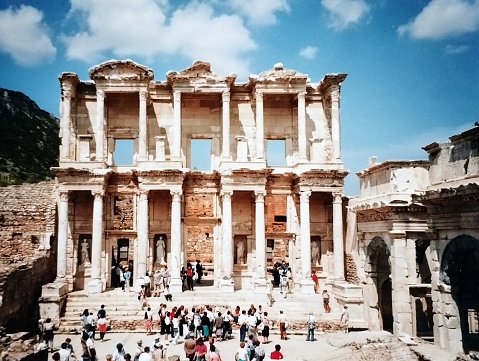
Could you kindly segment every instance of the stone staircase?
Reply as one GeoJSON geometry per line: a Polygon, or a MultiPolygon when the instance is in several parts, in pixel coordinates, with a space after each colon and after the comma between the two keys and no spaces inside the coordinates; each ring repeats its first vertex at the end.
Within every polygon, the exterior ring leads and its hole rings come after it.
{"type": "MultiPolygon", "coordinates": [[[[196,285],[195,290],[173,295],[173,301],[168,303],[169,307],[184,305],[189,311],[193,307],[205,305],[214,305],[221,313],[228,309],[232,311],[237,305],[242,309],[248,309],[251,304],[262,305],[263,311],[267,311],[271,320],[276,320],[281,309],[292,323],[305,321],[311,310],[318,321],[336,323],[340,321],[341,309],[332,296],[330,301],[331,313],[324,313],[321,294],[304,295],[295,290],[285,298],[276,287],[273,291],[274,303],[270,308],[267,304],[267,296],[263,294],[256,294],[252,291],[243,290],[230,294],[221,293],[219,289],[205,285],[196,285]]],[[[85,308],[96,313],[104,303],[109,322],[114,321],[118,324],[122,322],[132,322],[142,326],[145,310],[140,309],[136,292],[125,293],[119,289],[112,289],[100,294],[90,295],[85,291],[79,291],[71,292],[68,296],[63,316],[60,321],[59,332],[73,332],[81,330],[80,315],[85,308]]],[[[148,303],[154,313],[154,319],[157,319],[156,313],[159,308],[160,303],[165,303],[164,296],[148,298],[148,303]]],[[[130,327],[124,331],[132,331],[130,327]]]]}

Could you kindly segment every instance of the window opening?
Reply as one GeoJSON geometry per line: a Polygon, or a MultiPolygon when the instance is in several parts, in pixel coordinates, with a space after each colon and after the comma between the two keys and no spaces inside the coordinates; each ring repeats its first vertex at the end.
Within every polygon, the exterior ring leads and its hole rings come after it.
{"type": "Polygon", "coordinates": [[[133,165],[133,157],[134,153],[133,148],[134,139],[115,139],[115,146],[113,154],[113,164],[118,165],[133,165]]]}
{"type": "Polygon", "coordinates": [[[286,166],[286,140],[282,139],[283,140],[278,140],[267,140],[267,166],[286,166]]]}
{"type": "Polygon", "coordinates": [[[211,170],[211,153],[212,139],[191,139],[191,143],[190,169],[194,170],[203,171],[207,171],[211,170]]]}

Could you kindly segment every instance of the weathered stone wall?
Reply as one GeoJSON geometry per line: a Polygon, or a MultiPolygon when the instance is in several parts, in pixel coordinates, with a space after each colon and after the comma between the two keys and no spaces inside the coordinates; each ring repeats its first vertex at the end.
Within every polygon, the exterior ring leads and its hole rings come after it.
{"type": "Polygon", "coordinates": [[[186,250],[187,254],[187,260],[192,262],[198,259],[199,260],[204,263],[212,263],[214,254],[213,245],[213,226],[209,224],[199,224],[192,226],[188,226],[188,237],[186,250]]]}
{"type": "Polygon", "coordinates": [[[42,285],[54,280],[56,272],[54,253],[55,244],[49,244],[55,233],[56,215],[56,205],[54,195],[55,182],[45,182],[0,188],[0,292],[2,301],[0,307],[0,324],[6,328],[8,332],[24,330],[34,330],[37,324],[38,312],[38,299],[41,294],[42,285]]]}

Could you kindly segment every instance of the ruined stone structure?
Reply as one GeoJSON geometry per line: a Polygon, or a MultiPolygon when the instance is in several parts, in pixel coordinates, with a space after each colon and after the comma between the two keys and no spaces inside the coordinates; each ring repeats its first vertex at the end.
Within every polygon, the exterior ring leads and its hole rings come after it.
{"type": "Polygon", "coordinates": [[[97,294],[112,285],[111,266],[119,262],[132,265],[134,278],[141,277],[166,263],[172,272],[170,291],[177,292],[181,290],[180,269],[189,260],[199,259],[213,264],[215,286],[226,292],[241,288],[266,293],[267,269],[276,261],[285,260],[291,264],[295,286],[303,293],[312,293],[311,268],[318,270],[321,277],[344,282],[343,233],[343,182],[346,175],[341,158],[339,105],[341,84],[347,74],[328,74],[319,83],[310,83],[305,75],[276,64],[273,69],[251,76],[245,83],[237,83],[235,74],[220,76],[211,71],[209,63],[198,61],[185,70],[167,72],[166,80],[154,81],[152,69],[128,60],[106,62],[90,68],[90,81],[81,81],[75,73],[61,73],[61,159],[55,171],[58,182],[58,254],[56,282],[46,287],[59,295],[72,290],[84,289],[97,294]],[[208,150],[201,155],[209,164],[206,170],[194,170],[195,141],[207,141],[208,150]],[[117,162],[117,151],[125,141],[133,147],[128,164],[117,162]],[[283,149],[279,166],[273,159],[271,146],[278,143],[283,149]],[[311,260],[312,246],[316,258],[311,260]]]}
{"type": "Polygon", "coordinates": [[[432,143],[424,148],[429,154],[429,161],[391,161],[375,164],[373,160],[367,169],[357,173],[360,180],[360,195],[349,202],[348,225],[346,253],[350,255],[356,265],[364,297],[364,316],[370,329],[389,329],[398,335],[406,334],[423,337],[434,337],[434,343],[454,352],[459,352],[479,349],[479,154],[479,127],[453,136],[445,143],[432,143]]]}

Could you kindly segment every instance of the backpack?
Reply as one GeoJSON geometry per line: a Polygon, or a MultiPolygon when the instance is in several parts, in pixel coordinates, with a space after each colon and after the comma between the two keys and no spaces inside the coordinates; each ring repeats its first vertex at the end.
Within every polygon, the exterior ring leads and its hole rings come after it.
{"type": "Polygon", "coordinates": [[[148,319],[148,315],[147,311],[145,311],[144,318],[144,319],[148,319]]]}

